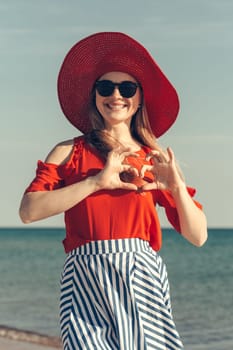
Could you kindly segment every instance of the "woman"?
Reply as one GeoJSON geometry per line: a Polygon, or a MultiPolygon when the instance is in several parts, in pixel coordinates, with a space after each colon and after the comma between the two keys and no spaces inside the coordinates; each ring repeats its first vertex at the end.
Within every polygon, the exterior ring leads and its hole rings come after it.
{"type": "Polygon", "coordinates": [[[64,349],[184,349],[172,317],[166,268],[158,254],[162,242],[160,225],[155,206],[159,205],[165,208],[168,219],[176,230],[194,245],[201,246],[207,238],[206,219],[200,204],[192,199],[195,190],[186,186],[170,147],[164,152],[157,143],[157,138],[166,132],[176,120],[179,108],[178,96],[174,88],[145,48],[135,40],[125,34],[113,32],[102,32],[85,38],[72,47],[65,58],[58,76],[58,95],[62,110],[70,122],[85,135],[57,144],[44,161],[38,161],[37,175],[25,192],[20,206],[20,215],[23,222],[28,223],[65,212],[66,236],[63,242],[67,256],[62,275],[60,311],[61,332],[64,349]]]}

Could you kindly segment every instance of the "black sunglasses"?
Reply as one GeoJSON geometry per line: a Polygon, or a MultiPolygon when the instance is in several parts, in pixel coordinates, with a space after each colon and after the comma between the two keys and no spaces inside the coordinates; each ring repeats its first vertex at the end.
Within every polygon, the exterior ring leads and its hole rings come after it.
{"type": "Polygon", "coordinates": [[[116,83],[109,80],[100,80],[95,83],[95,87],[99,94],[103,97],[107,97],[112,95],[115,89],[115,87],[117,87],[122,97],[127,98],[133,97],[135,94],[137,89],[140,85],[137,83],[130,81],[124,81],[120,83],[116,83]]]}

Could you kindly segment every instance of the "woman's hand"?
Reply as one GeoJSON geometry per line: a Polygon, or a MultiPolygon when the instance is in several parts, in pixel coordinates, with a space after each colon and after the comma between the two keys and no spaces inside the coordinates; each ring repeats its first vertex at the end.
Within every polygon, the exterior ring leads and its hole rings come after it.
{"type": "Polygon", "coordinates": [[[104,168],[92,179],[96,181],[97,190],[108,189],[120,189],[133,190],[137,190],[137,186],[133,183],[127,182],[122,181],[121,177],[121,173],[126,172],[132,175],[132,177],[139,176],[137,169],[128,164],[124,164],[125,158],[129,156],[137,157],[136,153],[131,152],[127,149],[122,150],[121,147],[111,151],[108,155],[108,157],[104,168]]]}
{"type": "Polygon", "coordinates": [[[142,190],[161,189],[167,189],[172,192],[181,185],[184,186],[184,182],[178,169],[176,163],[174,154],[171,148],[169,146],[167,149],[167,153],[161,152],[154,150],[146,156],[146,160],[151,160],[153,165],[143,165],[140,175],[143,179],[145,172],[151,172],[154,177],[154,181],[150,183],[146,183],[142,188],[142,190]]]}

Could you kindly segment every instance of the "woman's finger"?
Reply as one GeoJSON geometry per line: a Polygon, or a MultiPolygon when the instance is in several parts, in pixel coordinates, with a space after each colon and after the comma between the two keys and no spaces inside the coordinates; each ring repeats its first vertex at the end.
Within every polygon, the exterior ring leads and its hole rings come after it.
{"type": "Polygon", "coordinates": [[[138,187],[133,183],[121,182],[121,186],[120,188],[127,190],[134,190],[134,191],[138,189],[138,187]]]}
{"type": "Polygon", "coordinates": [[[169,159],[171,163],[175,162],[175,158],[173,150],[169,147],[167,149],[167,154],[168,152],[169,159]]]}
{"type": "Polygon", "coordinates": [[[138,170],[134,167],[130,165],[124,164],[122,164],[121,171],[121,172],[126,171],[131,173],[136,176],[139,176],[139,174],[138,170]]]}
{"type": "Polygon", "coordinates": [[[147,183],[143,185],[141,189],[145,191],[149,191],[151,190],[158,189],[159,187],[157,182],[150,182],[152,183],[147,183]]]}
{"type": "Polygon", "coordinates": [[[168,157],[167,156],[164,152],[156,150],[152,150],[148,155],[147,153],[146,160],[148,161],[152,159],[153,161],[157,161],[159,163],[167,162],[168,161],[168,157]]]}
{"type": "Polygon", "coordinates": [[[140,173],[140,177],[144,178],[146,172],[150,172],[152,171],[154,167],[151,165],[143,165],[141,168],[140,173]]]}
{"type": "Polygon", "coordinates": [[[150,161],[152,158],[160,156],[159,155],[159,151],[153,150],[151,152],[146,155],[146,161],[150,161]]]}

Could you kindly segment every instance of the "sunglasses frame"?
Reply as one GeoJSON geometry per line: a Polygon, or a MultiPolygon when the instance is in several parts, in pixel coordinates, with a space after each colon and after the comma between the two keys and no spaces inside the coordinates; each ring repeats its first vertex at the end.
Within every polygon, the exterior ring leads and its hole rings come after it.
{"type": "Polygon", "coordinates": [[[136,82],[126,80],[118,83],[110,80],[97,80],[95,84],[95,88],[100,96],[104,97],[108,97],[112,95],[113,94],[116,87],[117,87],[122,97],[126,98],[130,98],[134,96],[136,94],[137,88],[141,85],[136,82]],[[102,84],[106,84],[105,88],[102,86],[102,88],[106,90],[105,93],[102,89],[101,91],[101,86],[102,84]],[[128,90],[127,87],[127,83],[128,85],[128,90]],[[131,92],[131,93],[128,92],[132,91],[131,92]]]}

